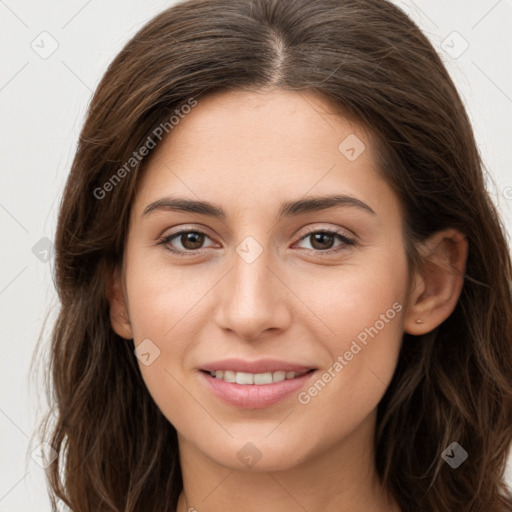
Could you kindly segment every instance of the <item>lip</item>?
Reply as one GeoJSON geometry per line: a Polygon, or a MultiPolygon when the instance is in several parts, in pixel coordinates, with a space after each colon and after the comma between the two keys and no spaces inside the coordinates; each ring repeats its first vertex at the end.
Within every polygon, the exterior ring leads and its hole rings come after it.
{"type": "Polygon", "coordinates": [[[294,372],[299,373],[313,369],[317,369],[312,366],[307,366],[274,359],[262,359],[255,361],[248,361],[240,359],[232,358],[230,359],[226,359],[206,364],[200,367],[201,370],[209,371],[222,370],[228,370],[238,372],[243,372],[257,374],[278,371],[294,372]]]}
{"type": "Polygon", "coordinates": [[[274,405],[289,396],[297,392],[317,373],[313,370],[299,377],[269,384],[255,385],[243,385],[229,382],[213,377],[206,371],[197,372],[213,394],[225,402],[236,407],[244,409],[260,409],[274,405]]]}

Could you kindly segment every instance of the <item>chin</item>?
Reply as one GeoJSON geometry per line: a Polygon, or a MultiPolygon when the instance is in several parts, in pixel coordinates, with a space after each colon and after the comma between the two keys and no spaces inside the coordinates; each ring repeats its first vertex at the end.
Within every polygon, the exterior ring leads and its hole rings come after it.
{"type": "Polygon", "coordinates": [[[259,443],[257,438],[253,438],[253,441],[241,442],[235,440],[231,445],[221,452],[205,452],[205,454],[217,464],[236,471],[259,472],[271,472],[288,470],[303,463],[307,457],[307,454],[303,452],[297,453],[297,443],[290,443],[286,445],[273,443],[263,439],[259,443]]]}

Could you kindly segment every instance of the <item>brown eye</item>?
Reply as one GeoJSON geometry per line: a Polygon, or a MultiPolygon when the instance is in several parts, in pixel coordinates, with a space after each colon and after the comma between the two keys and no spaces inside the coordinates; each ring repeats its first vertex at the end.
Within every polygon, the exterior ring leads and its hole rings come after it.
{"type": "Polygon", "coordinates": [[[204,242],[205,235],[203,233],[195,232],[184,232],[178,237],[183,247],[188,250],[195,250],[200,248],[204,242]]]}
{"type": "Polygon", "coordinates": [[[311,238],[311,244],[314,249],[321,250],[326,250],[332,248],[334,241],[334,235],[322,232],[309,235],[311,238]]]}
{"type": "Polygon", "coordinates": [[[158,243],[165,246],[170,251],[178,255],[188,256],[188,255],[192,256],[201,252],[206,239],[209,239],[208,235],[202,232],[193,230],[183,230],[164,237],[158,243]]]}
{"type": "Polygon", "coordinates": [[[348,246],[352,246],[356,244],[356,241],[339,232],[327,230],[317,230],[309,233],[302,237],[300,241],[309,240],[311,248],[303,247],[310,252],[316,252],[320,254],[324,253],[329,254],[348,249],[348,246]],[[334,244],[337,239],[340,243],[336,246],[334,244]]]}

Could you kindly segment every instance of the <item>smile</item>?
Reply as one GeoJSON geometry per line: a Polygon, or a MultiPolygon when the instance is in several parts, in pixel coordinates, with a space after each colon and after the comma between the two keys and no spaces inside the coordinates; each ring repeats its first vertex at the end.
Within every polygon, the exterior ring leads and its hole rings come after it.
{"type": "Polygon", "coordinates": [[[225,404],[244,409],[259,409],[269,407],[297,393],[310,382],[316,371],[313,369],[298,373],[291,371],[290,372],[278,371],[253,374],[244,372],[237,372],[228,370],[208,371],[197,372],[209,392],[215,397],[225,404]]]}
{"type": "Polygon", "coordinates": [[[307,370],[302,372],[286,371],[279,371],[260,373],[239,372],[227,370],[216,370],[208,372],[213,378],[219,379],[229,383],[236,383],[242,385],[265,385],[292,379],[306,374],[314,370],[307,370]]]}

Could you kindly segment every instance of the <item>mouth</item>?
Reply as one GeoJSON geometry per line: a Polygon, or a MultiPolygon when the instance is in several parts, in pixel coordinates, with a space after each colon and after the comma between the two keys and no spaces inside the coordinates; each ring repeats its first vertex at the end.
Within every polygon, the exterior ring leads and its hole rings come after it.
{"type": "MultiPolygon", "coordinates": [[[[232,370],[202,370],[198,372],[207,391],[224,404],[241,409],[258,409],[267,408],[284,400],[297,393],[311,382],[316,372],[315,368],[301,371],[292,371],[276,370],[272,372],[256,373],[241,372],[232,370]]],[[[288,402],[290,406],[295,402],[288,402]]]]}
{"type": "Polygon", "coordinates": [[[298,378],[315,371],[315,369],[300,371],[300,372],[280,370],[271,372],[257,373],[253,373],[230,370],[200,370],[204,373],[206,373],[213,378],[229,383],[234,383],[245,386],[248,385],[254,385],[258,386],[270,384],[298,378]]]}

